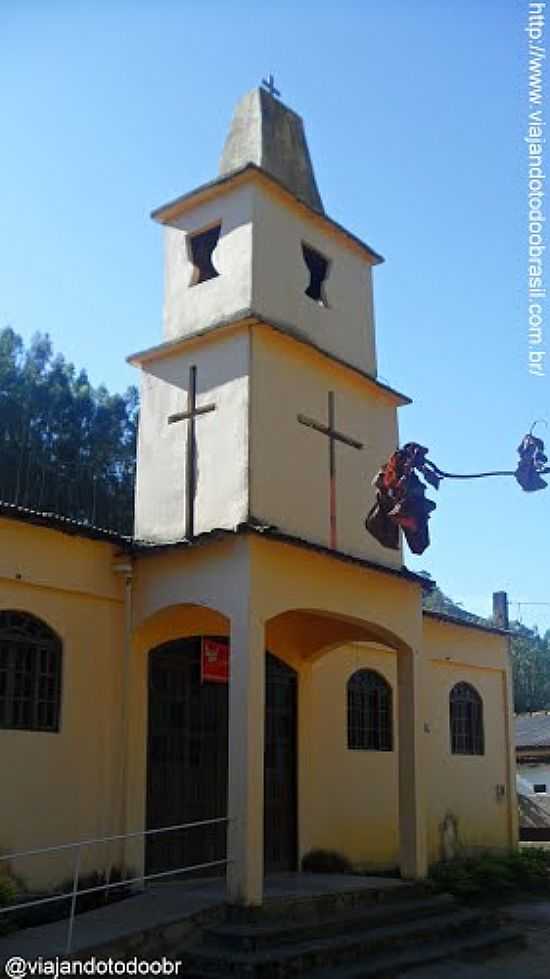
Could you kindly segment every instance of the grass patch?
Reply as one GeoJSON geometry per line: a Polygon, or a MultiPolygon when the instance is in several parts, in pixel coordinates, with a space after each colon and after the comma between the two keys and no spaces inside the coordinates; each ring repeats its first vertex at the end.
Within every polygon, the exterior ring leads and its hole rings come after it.
{"type": "MultiPolygon", "coordinates": [[[[16,885],[12,878],[7,874],[2,872],[0,875],[0,908],[6,907],[15,902],[17,891],[16,885]]],[[[7,933],[9,929],[9,915],[0,915],[0,935],[7,933]]]]}
{"type": "Polygon", "coordinates": [[[431,868],[430,877],[438,890],[451,893],[460,898],[489,898],[510,896],[518,892],[550,893],[550,852],[536,847],[504,854],[487,853],[476,857],[465,857],[437,864],[431,868]]]}
{"type": "MultiPolygon", "coordinates": [[[[41,892],[30,892],[18,886],[10,877],[0,876],[0,908],[11,903],[20,903],[25,906],[7,915],[0,915],[0,934],[16,930],[50,923],[66,918],[69,914],[71,905],[73,880],[67,879],[54,889],[41,892]],[[59,900],[32,907],[32,901],[52,896],[56,894],[63,895],[59,900]]],[[[95,891],[89,894],[82,894],[76,899],[75,914],[79,914],[117,902],[127,897],[132,893],[131,886],[125,883],[125,877],[134,877],[135,873],[130,870],[124,875],[118,867],[113,867],[109,874],[102,872],[92,872],[79,877],[79,890],[96,887],[109,883],[121,885],[112,889],[95,891]]]]}

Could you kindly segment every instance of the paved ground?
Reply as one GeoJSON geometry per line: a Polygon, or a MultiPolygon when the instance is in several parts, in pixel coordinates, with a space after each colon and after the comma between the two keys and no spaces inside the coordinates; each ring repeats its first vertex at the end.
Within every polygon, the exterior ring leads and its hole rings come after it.
{"type": "MultiPolygon", "coordinates": [[[[148,886],[145,891],[118,903],[81,914],[75,917],[72,950],[76,953],[111,941],[115,942],[142,929],[159,928],[192,916],[198,912],[221,905],[225,896],[225,885],[223,879],[212,878],[167,882],[148,886]]],[[[400,889],[406,892],[409,885],[399,879],[331,874],[284,873],[268,877],[265,882],[265,895],[268,900],[286,897],[299,897],[373,889],[379,891],[400,889]]],[[[67,919],[50,924],[26,929],[0,938],[0,965],[14,955],[33,960],[41,955],[48,957],[64,954],[67,940],[67,919]]]]}
{"type": "Polygon", "coordinates": [[[523,930],[527,941],[527,948],[496,955],[483,962],[457,962],[437,963],[431,966],[411,970],[403,974],[403,979],[550,979],[550,901],[533,901],[507,906],[503,912],[512,924],[516,925],[523,930]]]}
{"type": "MultiPolygon", "coordinates": [[[[78,916],[75,922],[74,950],[82,949],[107,936],[115,938],[137,928],[168,923],[204,908],[215,906],[223,901],[224,889],[221,881],[210,879],[151,886],[145,893],[114,905],[78,916]]],[[[550,901],[533,900],[506,906],[502,913],[525,933],[527,948],[496,955],[483,962],[448,962],[409,971],[403,974],[403,979],[550,979],[550,901]]],[[[356,890],[360,887],[381,889],[408,888],[402,881],[377,878],[354,878],[336,875],[288,875],[271,877],[266,883],[266,892],[272,898],[294,895],[308,895],[356,890]]],[[[15,954],[33,960],[39,955],[50,956],[64,953],[67,922],[59,922],[0,938],[0,963],[15,954]]]]}

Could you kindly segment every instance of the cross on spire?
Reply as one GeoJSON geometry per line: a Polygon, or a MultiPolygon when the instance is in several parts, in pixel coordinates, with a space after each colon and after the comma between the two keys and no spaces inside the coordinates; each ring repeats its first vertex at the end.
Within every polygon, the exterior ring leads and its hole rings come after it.
{"type": "Polygon", "coordinates": [[[336,511],[336,457],[335,446],[337,441],[359,450],[364,447],[362,443],[342,433],[335,428],[335,396],[331,390],[328,394],[328,425],[317,421],[301,414],[297,416],[298,422],[328,437],[329,441],[330,504],[330,547],[336,550],[337,544],[336,511]]]}
{"type": "Polygon", "coordinates": [[[194,515],[196,491],[196,453],[195,420],[198,416],[208,413],[216,409],[216,404],[209,404],[197,407],[196,403],[197,369],[194,365],[189,367],[189,379],[187,399],[187,407],[185,411],[173,414],[168,417],[168,425],[181,421],[188,421],[186,449],[186,501],[185,524],[185,538],[192,541],[194,535],[194,515]]]}
{"type": "Polygon", "coordinates": [[[275,87],[274,75],[270,73],[267,80],[264,77],[262,80],[262,86],[273,96],[280,96],[281,92],[275,87]]]}

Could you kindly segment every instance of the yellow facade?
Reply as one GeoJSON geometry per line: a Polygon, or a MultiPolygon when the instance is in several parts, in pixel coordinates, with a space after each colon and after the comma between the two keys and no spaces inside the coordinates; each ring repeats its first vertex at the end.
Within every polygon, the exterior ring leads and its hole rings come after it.
{"type": "MultiPolygon", "coordinates": [[[[106,544],[8,520],[0,520],[0,610],[8,609],[28,612],[47,623],[63,643],[60,731],[55,733],[12,730],[0,730],[0,771],[2,775],[2,801],[0,821],[0,850],[4,853],[112,834],[120,824],[121,776],[121,697],[123,633],[123,599],[121,583],[111,568],[116,548],[106,544]]],[[[32,886],[54,883],[72,874],[73,860],[70,854],[19,859],[15,870],[32,886]]],[[[86,853],[82,867],[90,869],[117,861],[116,850],[102,848],[86,853]]]]}
{"type": "Polygon", "coordinates": [[[514,744],[511,722],[512,713],[511,672],[506,638],[425,617],[425,651],[430,664],[431,714],[430,754],[432,771],[438,775],[431,780],[428,833],[430,858],[435,861],[444,857],[444,829],[450,815],[459,847],[471,852],[493,847],[504,849],[515,845],[517,837],[517,809],[515,793],[515,773],[514,744]],[[449,735],[448,699],[451,688],[460,681],[470,683],[481,695],[484,707],[484,754],[479,756],[453,755],[450,750],[449,735]]]}
{"type": "Polygon", "coordinates": [[[399,711],[397,681],[397,653],[358,643],[331,650],[312,666],[310,719],[307,740],[312,747],[308,754],[309,785],[307,790],[308,806],[305,824],[308,830],[306,852],[308,848],[336,849],[342,851],[358,867],[371,871],[397,869],[399,865],[399,773],[398,769],[399,733],[395,722],[399,711]],[[361,751],[348,749],[346,683],[354,672],[360,669],[374,670],[386,679],[393,691],[393,751],[361,751]]]}
{"type": "MultiPolygon", "coordinates": [[[[403,833],[401,801],[414,781],[429,863],[441,858],[444,820],[451,814],[456,822],[460,845],[467,849],[511,847],[516,837],[510,748],[507,639],[500,635],[456,625],[431,616],[420,617],[420,586],[397,575],[344,561],[295,544],[254,535],[230,535],[193,549],[177,548],[133,556],[130,667],[128,673],[127,757],[124,761],[125,596],[119,547],[40,526],[1,518],[0,608],[27,611],[49,623],[64,643],[60,732],[0,731],[0,747],[3,793],[0,845],[3,853],[146,828],[148,660],[150,650],[169,640],[198,635],[231,635],[247,575],[252,583],[254,614],[264,625],[265,648],[295,669],[298,675],[298,856],[314,848],[339,850],[361,868],[385,870],[399,867],[403,833]],[[346,683],[356,669],[373,669],[386,678],[393,692],[393,751],[354,751],[347,748],[346,683]],[[482,757],[450,755],[448,701],[450,686],[464,680],[474,685],[483,698],[486,751],[482,757]],[[402,695],[409,659],[415,659],[416,686],[412,718],[403,720],[402,695]],[[505,785],[505,797],[497,797],[498,785],[505,785]]],[[[32,887],[56,884],[71,873],[71,856],[59,854],[15,860],[11,868],[32,887]]],[[[141,872],[144,850],[142,841],[89,848],[82,869],[104,869],[122,861],[141,872]]]]}

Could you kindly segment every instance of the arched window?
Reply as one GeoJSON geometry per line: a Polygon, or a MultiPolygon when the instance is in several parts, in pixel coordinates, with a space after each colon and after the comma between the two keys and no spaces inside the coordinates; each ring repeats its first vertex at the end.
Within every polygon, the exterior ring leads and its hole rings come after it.
{"type": "Polygon", "coordinates": [[[392,691],[390,686],[380,674],[371,670],[363,669],[355,672],[350,678],[347,685],[348,729],[348,749],[392,751],[392,691]]]}
{"type": "Polygon", "coordinates": [[[450,692],[450,724],[451,750],[453,754],[484,755],[483,704],[480,695],[470,684],[462,682],[455,685],[450,692]]]}
{"type": "Polygon", "coordinates": [[[14,729],[38,731],[57,731],[59,727],[62,646],[59,638],[44,622],[27,613],[9,610],[0,612],[0,729],[14,729]]]}

